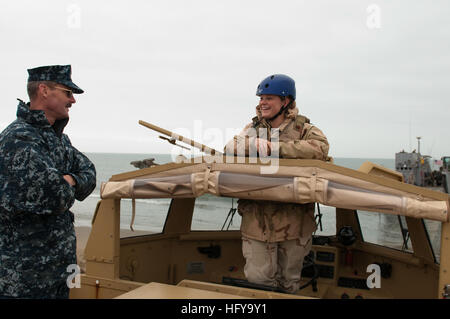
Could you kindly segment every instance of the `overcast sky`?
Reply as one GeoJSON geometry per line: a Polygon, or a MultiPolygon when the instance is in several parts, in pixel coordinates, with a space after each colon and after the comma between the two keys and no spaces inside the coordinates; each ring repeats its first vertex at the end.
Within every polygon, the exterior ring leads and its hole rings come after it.
{"type": "Polygon", "coordinates": [[[19,1],[1,2],[0,15],[1,56],[0,64],[0,131],[16,118],[17,97],[28,101],[26,93],[27,68],[52,64],[72,64],[72,80],[84,90],[70,111],[71,119],[65,131],[78,149],[84,152],[145,153],[170,153],[173,146],[158,138],[158,134],[138,124],[138,120],[143,120],[196,139],[220,150],[234,131],[239,131],[254,116],[258,98],[255,94],[257,85],[267,76],[276,73],[283,73],[295,78],[299,110],[326,134],[330,143],[330,155],[336,157],[394,158],[395,152],[417,148],[416,136],[421,136],[421,152],[437,158],[450,154],[450,4],[449,0],[435,1],[260,1],[208,0],[170,1],[19,1]]]}

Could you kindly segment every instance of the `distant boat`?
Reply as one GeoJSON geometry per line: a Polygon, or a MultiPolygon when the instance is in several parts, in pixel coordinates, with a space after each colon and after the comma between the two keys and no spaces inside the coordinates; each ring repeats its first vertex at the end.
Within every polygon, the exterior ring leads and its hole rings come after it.
{"type": "Polygon", "coordinates": [[[450,172],[450,156],[445,156],[438,160],[433,160],[431,156],[427,155],[422,155],[420,152],[420,137],[418,137],[418,149],[411,152],[405,152],[404,150],[395,154],[395,169],[403,175],[405,183],[412,184],[418,186],[424,187],[443,192],[448,193],[450,178],[449,176],[450,172]]]}

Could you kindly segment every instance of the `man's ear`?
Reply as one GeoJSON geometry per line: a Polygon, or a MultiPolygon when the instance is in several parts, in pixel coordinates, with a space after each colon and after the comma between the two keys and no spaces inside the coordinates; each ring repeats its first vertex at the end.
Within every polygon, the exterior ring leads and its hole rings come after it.
{"type": "Polygon", "coordinates": [[[38,89],[38,91],[41,96],[46,98],[48,94],[48,88],[49,90],[48,86],[42,83],[40,83],[38,89]]]}

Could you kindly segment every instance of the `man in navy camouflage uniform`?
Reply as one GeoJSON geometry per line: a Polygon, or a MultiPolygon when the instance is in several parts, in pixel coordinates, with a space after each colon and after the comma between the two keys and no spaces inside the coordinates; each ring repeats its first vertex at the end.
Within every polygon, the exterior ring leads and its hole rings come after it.
{"type": "Polygon", "coordinates": [[[73,213],[69,211],[75,200],[83,200],[94,190],[96,183],[96,172],[93,163],[84,155],[72,146],[68,136],[62,133],[69,119],[68,110],[76,102],[73,93],[79,94],[84,92],[71,81],[71,65],[55,65],[29,69],[28,90],[30,102],[26,104],[20,100],[17,111],[17,119],[0,134],[0,296],[16,298],[68,298],[69,289],[66,281],[69,275],[73,274],[73,270],[68,272],[67,267],[72,264],[76,264],[76,242],[73,213]]]}

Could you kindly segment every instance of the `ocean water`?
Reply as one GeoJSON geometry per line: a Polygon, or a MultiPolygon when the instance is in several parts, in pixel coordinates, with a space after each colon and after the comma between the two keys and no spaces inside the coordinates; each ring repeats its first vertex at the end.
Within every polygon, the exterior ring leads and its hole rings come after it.
{"type": "MultiPolygon", "coordinates": [[[[90,196],[82,202],[76,201],[71,210],[75,215],[75,226],[90,226],[96,205],[100,198],[100,186],[102,182],[108,181],[111,175],[137,170],[130,162],[154,157],[156,163],[163,164],[173,161],[170,154],[132,154],[98,153],[85,153],[95,165],[97,172],[97,187],[90,196]]],[[[233,214],[233,208],[237,207],[236,199],[218,197],[207,194],[196,200],[191,229],[199,230],[239,229],[241,220],[239,214],[233,214]]],[[[392,216],[370,212],[359,212],[362,234],[364,240],[372,243],[385,245],[397,249],[402,249],[403,239],[399,221],[397,216],[392,216]]],[[[133,225],[133,229],[152,233],[162,231],[170,203],[170,199],[136,199],[136,217],[133,225]]],[[[319,209],[322,214],[321,226],[315,234],[330,235],[336,235],[336,229],[335,224],[336,220],[334,207],[320,205],[319,209]]],[[[358,169],[367,160],[390,169],[394,169],[394,159],[334,158],[334,164],[353,169],[358,169]]],[[[121,229],[130,229],[132,201],[124,198],[121,202],[121,229]]],[[[426,221],[436,255],[439,253],[440,223],[426,221]]],[[[411,250],[411,242],[404,249],[411,250]]],[[[402,224],[406,227],[405,219],[402,224]]]]}

